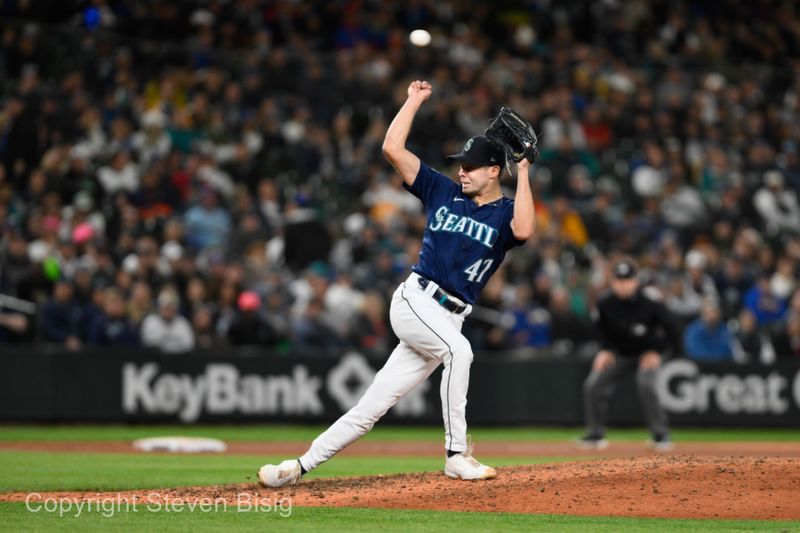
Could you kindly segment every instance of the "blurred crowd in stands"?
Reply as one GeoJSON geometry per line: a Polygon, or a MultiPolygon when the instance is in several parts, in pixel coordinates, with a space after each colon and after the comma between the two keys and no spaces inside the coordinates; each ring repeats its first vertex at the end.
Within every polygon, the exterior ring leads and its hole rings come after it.
{"type": "Polygon", "coordinates": [[[621,253],[639,260],[646,292],[664,301],[685,326],[684,355],[701,360],[770,362],[800,356],[800,205],[800,8],[793,2],[656,0],[473,2],[449,0],[382,1],[188,0],[181,2],[3,0],[0,52],[0,343],[41,343],[70,348],[148,346],[171,352],[243,345],[338,354],[348,347],[384,356],[395,342],[388,320],[388,297],[416,260],[425,220],[420,203],[404,189],[379,149],[389,121],[402,103],[409,80],[429,79],[435,91],[416,121],[408,144],[426,163],[454,176],[443,155],[457,152],[466,138],[481,132],[502,104],[522,112],[542,133],[542,151],[533,174],[538,222],[536,236],[512,253],[489,284],[464,328],[477,354],[496,350],[575,357],[592,354],[591,306],[607,285],[608,263],[621,253]],[[416,27],[430,30],[433,42],[423,49],[410,45],[407,33],[416,27]]]}

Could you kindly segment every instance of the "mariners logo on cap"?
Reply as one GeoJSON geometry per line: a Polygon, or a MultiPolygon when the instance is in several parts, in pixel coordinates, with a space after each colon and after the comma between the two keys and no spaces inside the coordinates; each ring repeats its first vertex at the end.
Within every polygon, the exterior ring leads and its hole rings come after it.
{"type": "Polygon", "coordinates": [[[465,143],[463,151],[465,152],[469,151],[472,146],[473,142],[473,139],[471,138],[465,143]]]}

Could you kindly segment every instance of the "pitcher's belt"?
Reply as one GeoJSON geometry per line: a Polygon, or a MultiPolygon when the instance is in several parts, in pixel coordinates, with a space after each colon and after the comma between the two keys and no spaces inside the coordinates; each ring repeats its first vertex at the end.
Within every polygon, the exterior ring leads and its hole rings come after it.
{"type": "MultiPolygon", "coordinates": [[[[467,306],[455,301],[454,297],[448,294],[438,287],[431,295],[433,299],[437,301],[438,304],[452,313],[459,314],[463,313],[467,308],[467,306]]],[[[421,289],[425,290],[432,281],[419,275],[418,275],[418,282],[421,289]]]]}

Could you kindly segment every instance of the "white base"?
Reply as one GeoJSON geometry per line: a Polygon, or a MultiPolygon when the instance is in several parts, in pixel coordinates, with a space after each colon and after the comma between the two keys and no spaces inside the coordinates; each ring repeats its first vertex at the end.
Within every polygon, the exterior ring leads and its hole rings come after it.
{"type": "Polygon", "coordinates": [[[195,437],[166,436],[164,437],[155,437],[139,439],[133,442],[133,448],[138,451],[149,452],[192,453],[213,452],[218,453],[226,451],[226,445],[223,441],[211,438],[195,437]]]}

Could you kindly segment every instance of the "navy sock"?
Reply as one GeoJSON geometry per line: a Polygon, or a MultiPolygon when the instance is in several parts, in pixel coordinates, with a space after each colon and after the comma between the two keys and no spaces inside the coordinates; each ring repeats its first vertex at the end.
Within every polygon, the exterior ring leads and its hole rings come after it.
{"type": "Polygon", "coordinates": [[[298,458],[298,463],[300,464],[301,472],[301,476],[307,473],[307,471],[299,460],[298,458]]]}
{"type": "Polygon", "coordinates": [[[454,455],[461,453],[463,452],[458,452],[450,450],[447,450],[447,456],[448,458],[453,456],[454,455]]]}

